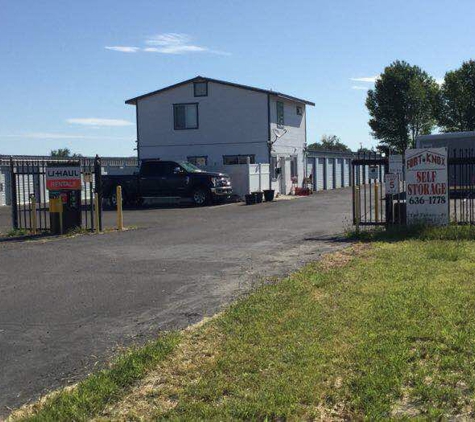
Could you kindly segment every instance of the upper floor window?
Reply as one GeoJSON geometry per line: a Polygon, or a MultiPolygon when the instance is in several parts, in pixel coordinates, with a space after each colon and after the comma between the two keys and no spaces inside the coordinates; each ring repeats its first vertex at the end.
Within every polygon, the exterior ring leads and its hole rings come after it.
{"type": "Polygon", "coordinates": [[[277,125],[279,128],[283,128],[284,126],[284,103],[279,101],[276,102],[277,118],[277,125]]]}
{"type": "Polygon", "coordinates": [[[198,129],[198,103],[187,103],[185,104],[174,104],[174,130],[194,129],[198,129]]]}
{"type": "Polygon", "coordinates": [[[301,106],[296,106],[296,114],[301,116],[302,114],[303,116],[303,107],[301,106]]]}
{"type": "Polygon", "coordinates": [[[206,82],[195,82],[194,85],[194,96],[197,97],[207,96],[208,94],[208,83],[206,82]]]}

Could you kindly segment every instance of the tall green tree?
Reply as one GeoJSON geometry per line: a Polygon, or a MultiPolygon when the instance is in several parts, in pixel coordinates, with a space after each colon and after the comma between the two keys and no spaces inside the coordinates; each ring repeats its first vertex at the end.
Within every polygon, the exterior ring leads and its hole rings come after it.
{"type": "Polygon", "coordinates": [[[339,137],[335,135],[323,135],[320,141],[309,145],[307,150],[314,151],[341,151],[348,152],[352,150],[349,147],[343,143],[339,137]]]}
{"type": "Polygon", "coordinates": [[[403,61],[395,61],[386,68],[375,83],[375,88],[368,91],[366,103],[370,116],[369,125],[375,138],[379,140],[379,149],[402,153],[406,148],[414,146],[415,138],[419,135],[430,133],[436,122],[434,117],[437,104],[438,92],[438,86],[435,80],[420,68],[403,61]]]}
{"type": "Polygon", "coordinates": [[[446,73],[440,92],[440,107],[437,114],[438,124],[444,132],[463,131],[475,131],[475,60],[470,60],[463,63],[459,69],[452,71],[446,73]]]}
{"type": "Polygon", "coordinates": [[[52,157],[65,158],[69,157],[76,158],[83,156],[81,154],[77,154],[75,153],[71,155],[71,151],[67,148],[63,148],[63,149],[52,150],[50,153],[51,158],[52,157]]]}

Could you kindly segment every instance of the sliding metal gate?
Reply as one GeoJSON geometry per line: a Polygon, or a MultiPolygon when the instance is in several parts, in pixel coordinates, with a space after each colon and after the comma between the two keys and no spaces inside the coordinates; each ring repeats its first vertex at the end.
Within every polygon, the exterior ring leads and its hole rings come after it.
{"type": "Polygon", "coordinates": [[[44,232],[50,230],[49,203],[49,193],[46,187],[46,168],[49,163],[64,163],[80,165],[81,169],[81,212],[82,228],[93,230],[98,226],[102,231],[102,205],[101,160],[96,155],[96,158],[58,159],[53,158],[49,159],[18,159],[10,158],[11,197],[12,211],[12,229],[32,230],[33,213],[36,215],[36,230],[44,232]],[[94,193],[99,193],[99,221],[95,221],[94,210],[94,193]],[[32,209],[32,201],[34,197],[36,204],[36,210],[32,209]]]}

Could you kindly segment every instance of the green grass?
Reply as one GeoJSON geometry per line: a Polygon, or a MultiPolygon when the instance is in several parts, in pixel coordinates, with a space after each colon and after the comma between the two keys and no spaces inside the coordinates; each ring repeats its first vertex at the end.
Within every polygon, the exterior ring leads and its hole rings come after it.
{"type": "Polygon", "coordinates": [[[343,267],[323,271],[317,266],[310,266],[281,283],[265,287],[247,299],[231,307],[215,324],[222,335],[215,360],[199,368],[198,382],[185,384],[175,398],[178,406],[166,412],[156,408],[153,417],[178,420],[227,420],[231,419],[292,420],[339,417],[374,420],[414,416],[432,418],[474,415],[472,408],[475,386],[475,241],[436,240],[445,236],[434,232],[435,240],[411,240],[389,243],[375,243],[372,252],[343,267]]]}
{"type": "Polygon", "coordinates": [[[177,334],[168,334],[140,348],[132,348],[126,353],[120,356],[112,363],[110,368],[97,372],[78,384],[76,388],[61,391],[46,399],[45,403],[39,409],[34,409],[32,413],[20,416],[17,420],[30,421],[84,421],[98,415],[107,405],[119,399],[126,393],[133,383],[142,378],[145,374],[173,351],[180,338],[177,334]]]}
{"type": "Polygon", "coordinates": [[[238,420],[302,420],[343,418],[360,420],[405,419],[415,417],[421,419],[475,418],[475,245],[473,229],[450,227],[443,229],[421,229],[416,233],[365,233],[365,237],[372,245],[359,244],[355,250],[337,255],[330,261],[310,265],[281,282],[266,285],[229,307],[222,315],[181,337],[176,353],[170,353],[178,342],[176,337],[165,338],[155,353],[134,350],[112,369],[92,376],[71,392],[60,394],[33,416],[31,420],[84,420],[101,413],[107,404],[113,405],[102,416],[107,419],[238,420]],[[140,393],[140,379],[158,363],[155,376],[160,381],[143,389],[143,394],[122,399],[132,383],[140,393]]]}

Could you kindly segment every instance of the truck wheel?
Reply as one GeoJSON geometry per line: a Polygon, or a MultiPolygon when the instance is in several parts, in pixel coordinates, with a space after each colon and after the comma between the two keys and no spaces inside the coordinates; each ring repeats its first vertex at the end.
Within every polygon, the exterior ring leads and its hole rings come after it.
{"type": "Polygon", "coordinates": [[[209,190],[203,187],[198,187],[193,190],[192,197],[193,203],[197,206],[203,206],[209,203],[210,198],[210,194],[209,190]]]}

